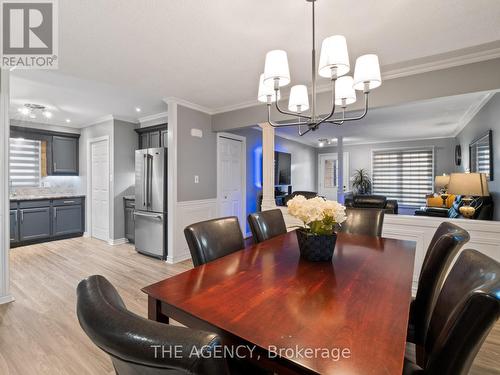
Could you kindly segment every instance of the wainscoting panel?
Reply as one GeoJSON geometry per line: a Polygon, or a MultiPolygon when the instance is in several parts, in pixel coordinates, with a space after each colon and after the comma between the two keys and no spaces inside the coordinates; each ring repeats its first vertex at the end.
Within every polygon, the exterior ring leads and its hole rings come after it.
{"type": "Polygon", "coordinates": [[[217,199],[208,199],[206,200],[202,200],[179,202],[177,204],[177,218],[175,226],[174,241],[174,249],[169,249],[169,253],[167,256],[167,263],[176,263],[190,258],[190,253],[183,232],[185,227],[193,223],[215,218],[217,214],[217,199]]]}
{"type": "Polygon", "coordinates": [[[383,237],[416,241],[416,251],[414,272],[413,279],[413,288],[415,293],[417,285],[418,278],[428,246],[438,226],[445,221],[449,221],[459,226],[468,231],[471,237],[470,241],[464,247],[464,249],[470,248],[480,251],[498,261],[500,261],[500,222],[459,219],[453,219],[426,217],[409,216],[399,215],[386,215],[384,220],[383,237]]]}

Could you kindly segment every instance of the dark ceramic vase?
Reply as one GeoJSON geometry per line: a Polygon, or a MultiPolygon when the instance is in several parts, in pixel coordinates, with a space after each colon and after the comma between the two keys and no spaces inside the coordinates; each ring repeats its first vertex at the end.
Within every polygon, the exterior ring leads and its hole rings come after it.
{"type": "Polygon", "coordinates": [[[334,251],[337,238],[337,234],[333,233],[329,235],[316,235],[301,229],[296,230],[296,231],[301,257],[309,261],[317,262],[326,261],[331,261],[333,256],[334,251]]]}

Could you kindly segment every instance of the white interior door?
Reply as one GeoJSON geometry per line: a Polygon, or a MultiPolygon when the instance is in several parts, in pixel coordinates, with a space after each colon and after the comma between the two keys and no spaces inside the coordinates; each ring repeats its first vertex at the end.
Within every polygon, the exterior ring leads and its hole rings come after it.
{"type": "MultiPolygon", "coordinates": [[[[319,154],[318,185],[318,194],[330,200],[337,200],[338,196],[338,157],[337,153],[319,154]]],[[[349,160],[348,153],[344,152],[343,169],[343,184],[342,188],[344,192],[349,186],[349,160]]]]}
{"type": "Polygon", "coordinates": [[[242,141],[221,136],[219,139],[218,155],[219,165],[218,164],[219,172],[219,216],[223,217],[228,216],[237,216],[240,222],[240,226],[244,227],[245,221],[243,209],[243,172],[243,153],[245,152],[242,141]]]}
{"type": "Polygon", "coordinates": [[[91,233],[92,237],[106,241],[110,239],[109,232],[109,144],[108,140],[102,140],[91,144],[91,206],[91,233]]]}

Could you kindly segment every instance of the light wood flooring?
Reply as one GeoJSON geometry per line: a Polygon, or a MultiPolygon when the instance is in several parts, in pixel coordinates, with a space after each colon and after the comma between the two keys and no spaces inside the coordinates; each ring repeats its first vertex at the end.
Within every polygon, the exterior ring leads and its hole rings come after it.
{"type": "MultiPolygon", "coordinates": [[[[78,282],[89,275],[100,274],[108,278],[117,288],[129,309],[143,316],[147,316],[147,298],[139,289],[149,284],[184,271],[193,266],[188,261],[173,265],[169,265],[161,261],[137,254],[131,245],[110,246],[101,241],[87,238],[72,239],[11,249],[11,285],[16,301],[10,304],[0,306],[0,374],[5,375],[110,374],[114,373],[110,360],[104,353],[95,347],[82,331],[78,323],[75,312],[76,297],[75,292],[78,282]]],[[[500,324],[497,324],[485,343],[474,363],[471,374],[500,374],[500,324]]]]}

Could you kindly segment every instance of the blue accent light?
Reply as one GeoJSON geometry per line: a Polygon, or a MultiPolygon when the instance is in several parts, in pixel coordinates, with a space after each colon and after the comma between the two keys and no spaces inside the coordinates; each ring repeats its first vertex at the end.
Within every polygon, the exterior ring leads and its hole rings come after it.
{"type": "Polygon", "coordinates": [[[260,146],[255,148],[253,152],[254,156],[254,185],[259,189],[263,188],[262,187],[262,146],[260,146]]]}

